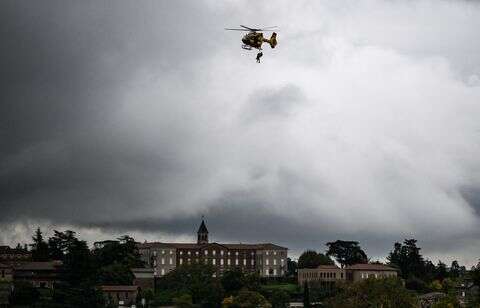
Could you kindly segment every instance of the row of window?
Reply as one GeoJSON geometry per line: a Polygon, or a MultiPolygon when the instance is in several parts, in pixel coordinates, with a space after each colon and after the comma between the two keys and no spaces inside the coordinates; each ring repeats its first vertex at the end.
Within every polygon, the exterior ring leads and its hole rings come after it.
{"type": "MultiPolygon", "coordinates": [[[[336,279],[337,277],[337,273],[335,272],[304,272],[306,273],[302,273],[302,277],[305,278],[332,278],[336,279]]],[[[340,273],[340,278],[344,279],[343,278],[343,273],[340,273]]]]}
{"type": "MultiPolygon", "coordinates": [[[[271,255],[269,254],[277,255],[277,250],[276,252],[275,250],[273,251],[265,251],[266,256],[267,255],[271,255]]],[[[167,250],[161,250],[161,254],[163,255],[167,254],[167,250]]],[[[211,253],[212,255],[216,255],[217,251],[212,249],[211,253]]],[[[168,250],[168,254],[172,255],[174,252],[174,250],[168,250]]],[[[207,255],[209,254],[209,250],[204,250],[204,254],[207,255]]],[[[223,257],[224,253],[224,250],[220,250],[219,252],[223,257]]],[[[183,255],[184,251],[180,250],[178,254],[183,255]]],[[[278,252],[281,256],[285,255],[285,253],[283,252],[278,252]]],[[[155,256],[157,255],[157,251],[153,251],[153,255],[155,256]]],[[[237,256],[239,255],[239,251],[235,251],[235,255],[237,256]]],[[[185,252],[189,255],[193,253],[190,251],[185,252]]],[[[256,254],[253,251],[249,253],[252,255],[252,256],[256,254]]],[[[195,255],[199,255],[199,251],[195,251],[195,255]]],[[[230,257],[231,253],[229,250],[227,253],[228,257],[229,255],[230,257]]]]}
{"type": "MultiPolygon", "coordinates": [[[[266,269],[265,272],[265,276],[271,276],[269,275],[277,276],[277,269],[266,269]]],[[[283,275],[284,271],[282,270],[279,271],[280,275],[283,275]]]]}
{"type": "MultiPolygon", "coordinates": [[[[217,260],[215,259],[210,259],[210,264],[215,265],[217,265],[217,260]]],[[[223,266],[225,262],[224,259],[220,259],[219,261],[219,265],[223,266]]],[[[226,259],[227,261],[226,260],[227,265],[231,265],[232,261],[232,259],[226,259]]],[[[252,258],[250,261],[250,265],[254,266],[255,264],[255,262],[252,258]]],[[[180,258],[179,260],[179,264],[182,265],[183,263],[183,258],[180,258]]],[[[247,264],[247,260],[245,259],[243,259],[243,265],[246,266],[247,264]]],[[[239,265],[239,259],[235,259],[235,265],[239,265]]],[[[209,263],[209,259],[204,259],[204,263],[207,264],[209,263]]],[[[191,261],[190,257],[187,261],[189,264],[191,261]]],[[[198,259],[195,259],[196,262],[198,262],[198,259]]]]}
{"type": "MultiPolygon", "coordinates": [[[[268,263],[270,263],[269,259],[266,259],[265,261],[265,265],[271,265],[268,263]]],[[[274,266],[277,265],[277,259],[273,259],[273,264],[274,266]]],[[[282,259],[284,258],[280,259],[280,262],[283,267],[284,265],[284,259],[282,259]]]]}
{"type": "MultiPolygon", "coordinates": [[[[161,258],[160,263],[160,264],[164,265],[165,263],[165,258],[161,258]]],[[[169,258],[169,264],[172,265],[173,265],[173,258],[169,258]]],[[[155,258],[153,261],[153,265],[155,266],[157,265],[157,261],[155,258]]]]}
{"type": "Polygon", "coordinates": [[[380,278],[378,277],[384,278],[386,277],[397,276],[393,273],[384,273],[380,274],[374,273],[375,274],[369,273],[361,273],[361,277],[362,279],[373,278],[380,278]]]}

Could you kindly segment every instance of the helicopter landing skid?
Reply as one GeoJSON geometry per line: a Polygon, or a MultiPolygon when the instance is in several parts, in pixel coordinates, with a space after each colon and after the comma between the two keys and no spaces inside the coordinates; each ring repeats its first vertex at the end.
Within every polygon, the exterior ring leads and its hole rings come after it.
{"type": "Polygon", "coordinates": [[[252,47],[248,45],[242,45],[242,49],[248,50],[252,50],[252,47]]]}

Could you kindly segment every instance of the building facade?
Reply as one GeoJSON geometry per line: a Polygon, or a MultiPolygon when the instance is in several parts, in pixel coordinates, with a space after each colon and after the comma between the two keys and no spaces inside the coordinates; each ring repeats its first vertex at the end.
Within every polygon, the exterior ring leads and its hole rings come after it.
{"type": "Polygon", "coordinates": [[[13,265],[31,260],[31,252],[28,251],[26,247],[24,248],[11,248],[8,246],[0,246],[0,263],[6,264],[9,265],[13,265]]]}
{"type": "Polygon", "coordinates": [[[60,281],[62,262],[60,261],[45,261],[41,262],[25,262],[13,268],[13,281],[27,281],[33,284],[34,287],[49,288],[54,288],[54,285],[60,281]]]}
{"type": "Polygon", "coordinates": [[[104,285],[99,287],[104,295],[105,300],[107,305],[117,306],[124,307],[130,306],[136,303],[138,294],[138,286],[120,285],[104,285]]]}
{"type": "Polygon", "coordinates": [[[304,285],[305,281],[311,282],[315,281],[331,283],[334,283],[338,281],[350,281],[355,282],[369,278],[374,278],[397,277],[397,269],[381,264],[356,264],[354,265],[344,267],[346,268],[341,268],[335,265],[321,265],[317,268],[311,269],[306,268],[298,270],[298,281],[300,285],[304,285]]]}
{"type": "Polygon", "coordinates": [[[143,260],[147,266],[154,269],[154,276],[158,277],[164,275],[179,266],[196,263],[207,264],[214,266],[217,275],[221,275],[224,271],[236,268],[246,272],[257,272],[263,277],[281,277],[285,276],[287,269],[287,255],[288,249],[271,243],[259,244],[238,244],[210,243],[208,230],[203,219],[197,233],[197,243],[171,243],[147,242],[139,244],[138,248],[143,260]]]}

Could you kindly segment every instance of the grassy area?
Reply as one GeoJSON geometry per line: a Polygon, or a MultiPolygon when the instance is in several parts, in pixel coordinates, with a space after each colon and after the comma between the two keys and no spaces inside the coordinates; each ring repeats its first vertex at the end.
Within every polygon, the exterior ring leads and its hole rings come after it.
{"type": "Polygon", "coordinates": [[[272,284],[262,285],[262,289],[265,291],[283,290],[289,293],[294,293],[298,292],[299,288],[298,285],[290,283],[280,283],[276,284],[272,284]]]}

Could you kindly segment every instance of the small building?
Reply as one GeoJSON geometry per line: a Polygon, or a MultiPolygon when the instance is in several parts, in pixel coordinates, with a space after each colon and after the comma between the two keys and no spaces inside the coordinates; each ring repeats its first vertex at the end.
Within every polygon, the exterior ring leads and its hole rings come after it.
{"type": "Polygon", "coordinates": [[[31,282],[33,286],[37,287],[48,288],[54,288],[55,283],[56,283],[60,280],[60,276],[62,263],[61,261],[46,261],[42,262],[25,262],[14,266],[13,271],[13,279],[16,281],[26,281],[31,282]]]}
{"type": "Polygon", "coordinates": [[[327,284],[332,284],[337,281],[344,280],[346,279],[345,270],[340,268],[335,265],[321,265],[316,268],[311,269],[309,268],[298,269],[298,281],[299,285],[304,285],[306,280],[307,282],[318,281],[327,284]]]}
{"type": "Polygon", "coordinates": [[[152,268],[132,268],[131,270],[134,276],[134,280],[133,283],[134,285],[139,287],[141,290],[145,290],[149,289],[154,290],[155,285],[154,274],[154,269],[152,268]]]}
{"type": "Polygon", "coordinates": [[[346,279],[350,281],[356,282],[361,280],[369,278],[376,278],[397,277],[397,269],[386,265],[377,263],[372,264],[366,263],[368,264],[356,264],[349,266],[345,266],[346,279]]]}
{"type": "Polygon", "coordinates": [[[298,270],[298,281],[299,285],[304,285],[305,281],[311,282],[314,281],[318,281],[323,283],[327,286],[333,286],[335,282],[344,280],[354,282],[369,278],[374,278],[397,277],[397,269],[383,264],[355,264],[341,269],[335,265],[321,265],[313,269],[304,268],[298,270]]]}
{"type": "Polygon", "coordinates": [[[0,263],[2,263],[8,265],[13,265],[22,262],[30,261],[31,259],[31,252],[30,252],[25,248],[11,248],[8,246],[0,246],[0,263]]]}
{"type": "Polygon", "coordinates": [[[104,295],[106,300],[106,304],[108,305],[112,304],[116,306],[120,305],[123,306],[130,306],[136,303],[138,292],[138,286],[122,285],[104,285],[99,287],[104,295]]]}

